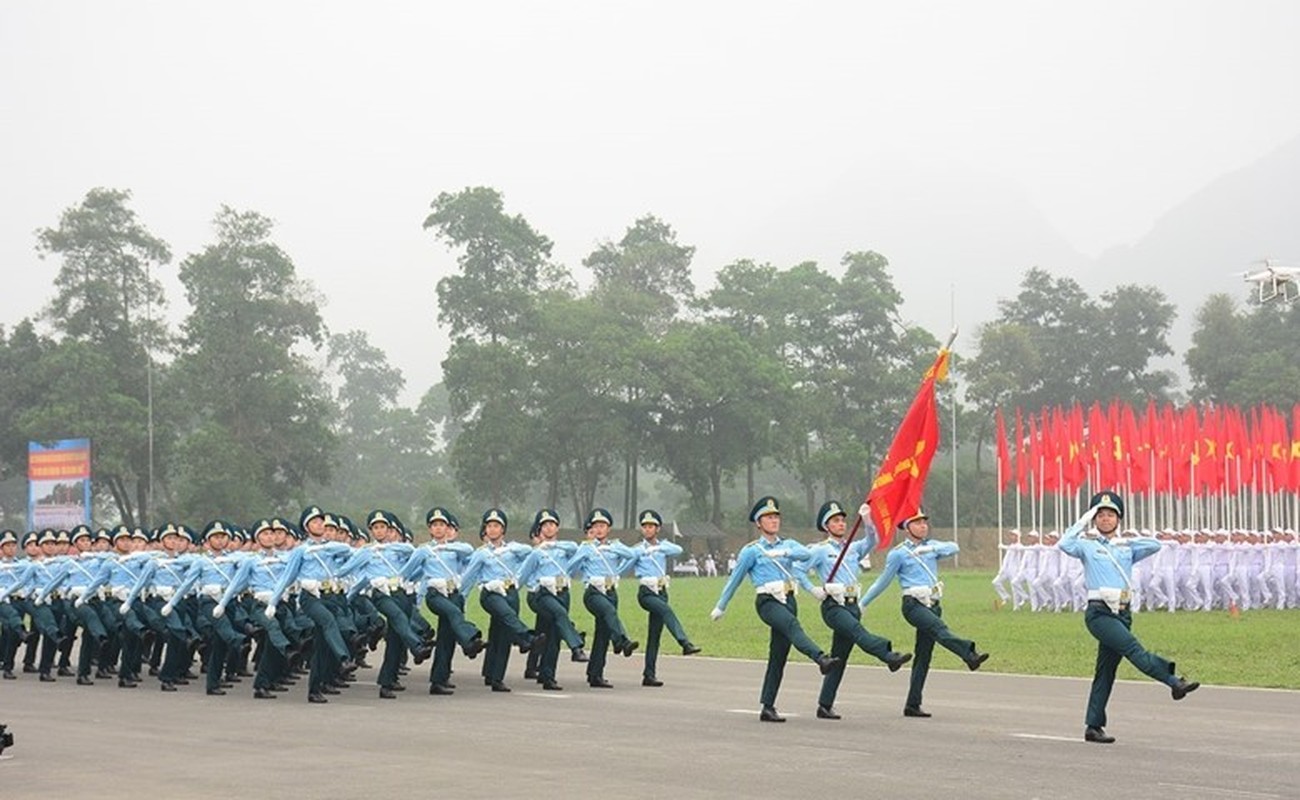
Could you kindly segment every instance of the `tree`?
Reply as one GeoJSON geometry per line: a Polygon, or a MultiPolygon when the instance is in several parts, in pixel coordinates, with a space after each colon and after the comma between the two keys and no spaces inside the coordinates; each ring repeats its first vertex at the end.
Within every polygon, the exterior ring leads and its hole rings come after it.
{"type": "Polygon", "coordinates": [[[1192,398],[1219,404],[1253,405],[1261,402],[1288,408],[1300,394],[1300,323],[1300,309],[1280,303],[1255,303],[1245,311],[1224,294],[1211,295],[1197,312],[1197,328],[1193,334],[1193,344],[1185,357],[1192,379],[1192,398]]]}
{"type": "Polygon", "coordinates": [[[177,390],[184,393],[190,416],[179,433],[178,465],[186,467],[176,492],[178,516],[196,517],[238,509],[253,513],[252,502],[269,511],[287,512],[303,502],[302,493],[309,482],[322,483],[328,479],[336,441],[330,425],[335,409],[331,394],[321,375],[301,353],[317,350],[323,343],[325,332],[316,301],[307,286],[297,278],[292,260],[270,238],[273,225],[264,215],[222,207],[214,219],[216,242],[184,260],[179,274],[192,310],[185,322],[181,356],[177,363],[177,390]],[[228,471],[233,462],[240,466],[233,474],[228,471]]]}
{"type": "Polygon", "coordinates": [[[95,394],[113,399],[94,410],[94,419],[78,416],[60,417],[56,408],[68,413],[82,408],[80,403],[51,405],[27,416],[28,430],[55,430],[89,436],[89,425],[99,431],[92,452],[96,485],[108,486],[123,522],[130,525],[148,521],[150,460],[148,420],[154,351],[168,347],[168,335],[161,318],[152,311],[165,305],[161,284],[153,278],[152,267],[169,263],[172,255],[164,242],[151,234],[127,206],[130,192],[99,188],[90,190],[80,204],[64,211],[57,227],[37,231],[37,250],[41,257],[58,256],[62,262],[54,282],[56,293],[44,313],[54,329],[64,337],[62,357],[48,369],[68,379],[96,381],[78,384],[82,391],[93,385],[95,394]],[[119,418],[106,418],[107,413],[127,415],[119,418]]]}

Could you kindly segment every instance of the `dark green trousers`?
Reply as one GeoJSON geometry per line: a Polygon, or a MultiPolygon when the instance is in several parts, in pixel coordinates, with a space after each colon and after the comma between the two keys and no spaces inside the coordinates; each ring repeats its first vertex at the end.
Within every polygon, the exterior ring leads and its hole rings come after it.
{"type": "Polygon", "coordinates": [[[529,645],[534,636],[519,617],[519,601],[517,588],[511,587],[501,594],[480,588],[480,605],[490,616],[488,642],[482,674],[488,682],[500,682],[504,680],[512,644],[529,645]]]}
{"type": "Polygon", "coordinates": [[[543,587],[528,593],[528,606],[537,613],[537,630],[545,632],[548,638],[545,647],[536,662],[537,679],[542,682],[556,680],[561,640],[572,649],[582,647],[582,641],[569,615],[571,592],[566,588],[555,594],[543,587]]]}
{"type": "Polygon", "coordinates": [[[1106,708],[1112,690],[1119,661],[1125,657],[1139,670],[1153,679],[1169,685],[1176,683],[1175,664],[1146,650],[1131,632],[1132,619],[1130,610],[1125,607],[1116,614],[1102,601],[1089,601],[1085,611],[1085,623],[1088,630],[1098,642],[1098,653],[1087,706],[1086,725],[1090,727],[1104,727],[1107,721],[1106,708]]]}
{"type": "Polygon", "coordinates": [[[861,610],[852,599],[841,604],[828,597],[821,603],[821,613],[823,620],[833,633],[830,656],[841,659],[842,663],[824,676],[819,701],[820,706],[832,707],[851,652],[855,645],[867,653],[883,661],[892,650],[891,642],[866,630],[861,623],[861,610]]]}
{"type": "Polygon", "coordinates": [[[586,671],[588,682],[603,679],[610,643],[621,649],[629,641],[626,632],[618,616],[618,597],[616,588],[605,592],[589,587],[585,590],[583,599],[584,605],[595,619],[595,631],[586,671]]]}
{"type": "Polygon", "coordinates": [[[756,609],[759,616],[770,629],[769,651],[766,671],[760,697],[761,704],[766,707],[775,705],[787,660],[792,645],[800,652],[812,659],[817,659],[825,652],[809,638],[802,628],[797,618],[797,604],[793,594],[788,595],[783,603],[771,595],[759,594],[756,598],[756,609]]]}
{"type": "Polygon", "coordinates": [[[920,707],[925,683],[928,673],[934,646],[938,643],[965,661],[970,659],[975,651],[975,642],[957,637],[942,620],[941,602],[935,600],[930,608],[912,597],[904,596],[902,606],[903,617],[916,629],[916,637],[909,690],[906,705],[912,707],[920,707]]]}
{"type": "Polygon", "coordinates": [[[678,618],[669,604],[668,591],[666,587],[657,592],[644,586],[639,586],[637,596],[638,604],[648,612],[648,624],[643,677],[653,679],[656,675],[657,657],[663,629],[667,627],[670,633],[679,645],[685,645],[689,640],[678,618]]]}
{"type": "Polygon", "coordinates": [[[451,669],[455,648],[458,643],[463,647],[475,638],[481,636],[481,631],[473,623],[466,619],[464,612],[464,596],[457,590],[446,596],[435,590],[429,589],[425,596],[425,605],[438,619],[436,642],[430,673],[430,684],[446,684],[450,679],[451,669]]]}

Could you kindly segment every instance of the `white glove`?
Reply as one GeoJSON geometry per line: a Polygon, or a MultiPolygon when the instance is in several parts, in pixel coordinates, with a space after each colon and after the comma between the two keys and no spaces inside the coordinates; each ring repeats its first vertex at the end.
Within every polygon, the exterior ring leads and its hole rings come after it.
{"type": "Polygon", "coordinates": [[[74,608],[80,608],[85,605],[85,601],[83,597],[78,597],[74,602],[74,608]]]}
{"type": "Polygon", "coordinates": [[[868,503],[864,503],[859,507],[858,512],[859,516],[865,521],[870,520],[870,507],[868,503]]]}
{"type": "Polygon", "coordinates": [[[46,601],[43,597],[38,596],[33,599],[33,604],[37,606],[44,605],[46,601]]]}
{"type": "Polygon", "coordinates": [[[275,617],[277,608],[276,604],[272,603],[273,604],[268,604],[264,612],[265,616],[269,619],[273,619],[275,617]]]}
{"type": "Polygon", "coordinates": [[[824,587],[820,586],[813,586],[810,592],[813,596],[815,598],[819,601],[825,600],[827,596],[827,593],[824,587]]]}
{"type": "Polygon", "coordinates": [[[218,619],[223,617],[225,612],[225,607],[223,604],[219,604],[214,607],[213,612],[213,617],[218,619]]]}
{"type": "Polygon", "coordinates": [[[165,603],[160,610],[160,614],[165,617],[170,615],[172,613],[173,607],[171,603],[165,603]]]}
{"type": "Polygon", "coordinates": [[[710,612],[710,617],[712,621],[717,621],[722,618],[725,612],[722,608],[716,607],[710,612]]]}
{"type": "Polygon", "coordinates": [[[123,602],[118,609],[120,614],[123,615],[128,614],[130,610],[130,604],[123,602]]]}
{"type": "Polygon", "coordinates": [[[859,567],[864,570],[868,570],[872,569],[871,559],[869,555],[868,555],[859,560],[859,567]]]}

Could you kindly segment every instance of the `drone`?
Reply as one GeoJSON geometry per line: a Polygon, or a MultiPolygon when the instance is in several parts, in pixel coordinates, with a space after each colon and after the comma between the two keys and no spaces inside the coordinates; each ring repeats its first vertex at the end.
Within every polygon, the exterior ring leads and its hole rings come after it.
{"type": "Polygon", "coordinates": [[[1256,268],[1240,273],[1245,282],[1257,284],[1258,290],[1258,299],[1261,304],[1279,297],[1285,304],[1300,299],[1300,267],[1281,266],[1270,259],[1264,259],[1254,264],[1256,268]]]}

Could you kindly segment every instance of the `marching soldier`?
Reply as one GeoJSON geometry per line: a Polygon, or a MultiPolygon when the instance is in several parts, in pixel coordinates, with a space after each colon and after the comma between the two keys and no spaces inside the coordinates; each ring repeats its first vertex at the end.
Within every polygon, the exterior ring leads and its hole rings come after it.
{"type": "Polygon", "coordinates": [[[759,499],[750,512],[750,518],[760,534],[759,539],[742,547],[735,567],[711,615],[715,622],[722,617],[741,580],[748,577],[756,591],[756,612],[771,630],[766,674],[760,696],[762,722],[784,722],[775,705],[791,645],[818,664],[823,676],[841,665],[842,661],[827,654],[808,637],[798,622],[795,595],[797,583],[812,589],[806,573],[796,565],[812,556],[810,551],[796,540],[780,538],[781,516],[776,497],[766,496],[759,499]]]}
{"type": "Polygon", "coordinates": [[[930,718],[930,713],[922,709],[922,697],[934,646],[936,642],[957,655],[974,672],[990,655],[978,651],[974,642],[956,637],[942,619],[941,601],[944,586],[938,576],[938,559],[953,556],[960,548],[955,542],[929,541],[928,515],[918,509],[917,513],[899,523],[899,528],[908,534],[906,540],[889,551],[883,571],[861,599],[860,607],[864,609],[897,577],[902,591],[902,615],[917,630],[909,691],[903,712],[905,717],[930,718]]]}
{"type": "Polygon", "coordinates": [[[518,577],[519,568],[531,550],[527,545],[505,542],[508,519],[504,511],[493,507],[483,513],[479,536],[485,543],[474,551],[461,580],[466,594],[481,582],[479,604],[491,617],[488,635],[488,644],[483,670],[485,683],[495,692],[511,692],[504,681],[512,641],[525,655],[531,648],[545,645],[545,634],[532,632],[519,618],[518,577]]]}
{"type": "Polygon", "coordinates": [[[665,627],[682,648],[683,655],[689,656],[700,652],[700,648],[692,643],[669,603],[668,591],[669,583],[666,559],[680,555],[684,550],[675,543],[659,540],[658,535],[662,527],[662,518],[656,510],[643,510],[638,517],[643,537],[642,541],[631,548],[633,555],[632,569],[639,582],[637,598],[639,604],[648,614],[648,626],[642,686],[658,687],[664,684],[656,675],[657,658],[662,632],[665,627]]]}
{"type": "MultiPolygon", "coordinates": [[[[858,577],[862,562],[868,558],[876,542],[874,533],[866,529],[862,538],[848,545],[848,549],[841,560],[847,526],[847,513],[837,501],[828,501],[819,509],[816,519],[817,529],[829,535],[827,539],[809,548],[811,556],[805,567],[815,572],[822,583],[820,590],[822,619],[833,632],[831,655],[842,663],[824,676],[816,714],[821,719],[841,719],[833,706],[849,655],[855,645],[879,660],[893,673],[912,658],[911,654],[895,652],[890,641],[867,631],[861,624],[861,612],[856,603],[862,592],[858,577]],[[839,568],[831,582],[831,572],[838,560],[839,568]]],[[[870,520],[869,507],[865,504],[858,510],[863,520],[870,520]]]]}
{"type": "Polygon", "coordinates": [[[595,631],[586,672],[589,686],[593,688],[613,688],[603,675],[608,652],[611,643],[615,652],[629,658],[640,643],[629,639],[618,615],[618,600],[617,587],[620,575],[630,567],[634,556],[630,548],[620,542],[607,540],[613,518],[606,509],[596,508],[590,512],[584,523],[584,530],[589,539],[578,547],[566,567],[568,574],[580,573],[586,587],[583,598],[584,605],[595,619],[595,631]]]}
{"type": "MultiPolygon", "coordinates": [[[[547,638],[535,665],[536,679],[546,691],[562,691],[557,681],[558,658],[561,639],[570,647],[573,661],[580,662],[589,660],[582,647],[582,641],[569,615],[571,599],[568,564],[579,548],[576,543],[557,540],[560,521],[557,511],[547,508],[538,511],[533,522],[536,539],[535,546],[521,565],[519,576],[528,589],[527,600],[529,606],[537,615],[537,627],[547,638]]],[[[529,652],[530,659],[537,650],[529,652]]]]}
{"type": "Polygon", "coordinates": [[[1082,561],[1088,593],[1085,624],[1091,634],[1098,642],[1098,654],[1086,712],[1084,741],[1106,744],[1113,743],[1116,738],[1103,730],[1107,722],[1106,708],[1121,658],[1126,658],[1144,674],[1169,686],[1174,700],[1180,700],[1200,686],[1176,674],[1174,663],[1146,650],[1131,632],[1132,568],[1134,563],[1159,552],[1160,542],[1151,538],[1117,539],[1115,535],[1124,514],[1123,498],[1111,491],[1103,491],[1092,498],[1089,509],[1066,533],[1058,545],[1064,553],[1082,561]]]}

